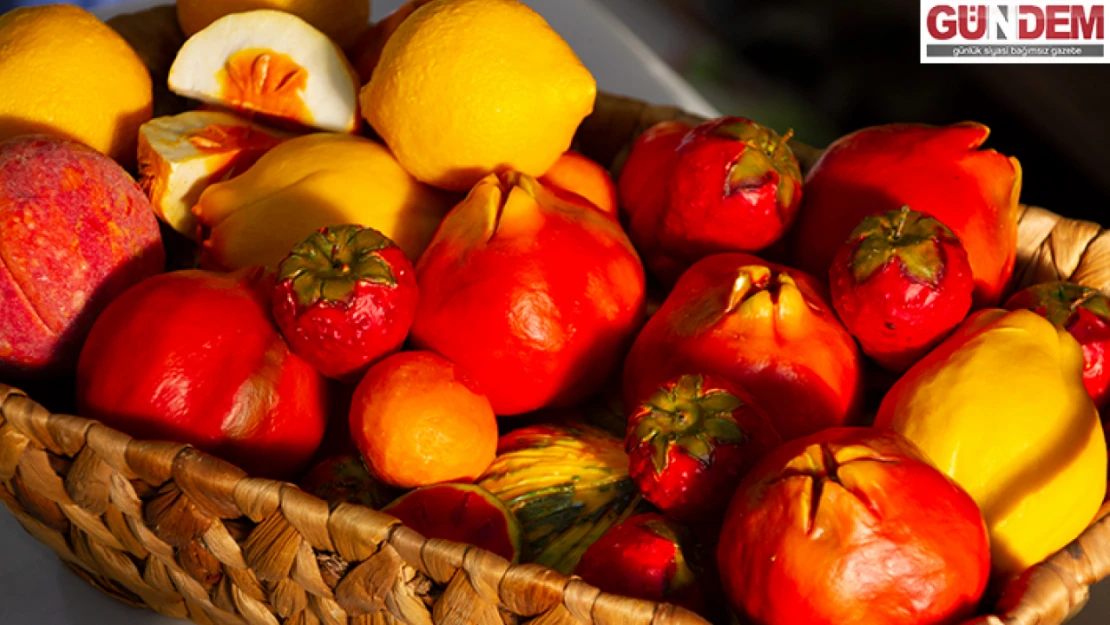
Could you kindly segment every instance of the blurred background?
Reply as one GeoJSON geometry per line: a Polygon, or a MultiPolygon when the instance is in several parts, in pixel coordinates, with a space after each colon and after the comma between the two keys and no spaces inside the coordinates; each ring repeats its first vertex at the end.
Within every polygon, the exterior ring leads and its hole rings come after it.
{"type": "Polygon", "coordinates": [[[623,22],[721,112],[749,117],[782,131],[792,127],[801,140],[821,146],[843,134],[870,125],[902,121],[944,124],[967,120],[981,121],[993,130],[987,146],[1020,158],[1025,176],[1022,202],[1110,225],[1110,65],[922,65],[919,61],[919,0],[595,0],[623,22]]]}

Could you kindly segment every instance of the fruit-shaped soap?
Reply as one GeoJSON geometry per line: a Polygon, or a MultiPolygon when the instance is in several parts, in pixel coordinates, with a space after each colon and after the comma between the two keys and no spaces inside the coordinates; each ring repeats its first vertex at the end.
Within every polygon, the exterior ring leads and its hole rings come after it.
{"type": "Polygon", "coordinates": [[[1068,331],[1082,346],[1084,357],[1084,383],[1097,408],[1104,410],[1110,401],[1110,300],[1097,289],[1061,281],[1036,285],[1014,294],[1006,303],[1005,307],[1010,310],[1025,309],[1031,310],[1045,317],[1055,325],[1068,331]]]}
{"type": "Polygon", "coordinates": [[[746,119],[737,117],[723,117],[706,122],[692,129],[676,148],[674,160],[666,180],[666,199],[658,224],[657,238],[665,253],[692,262],[712,254],[731,251],[756,252],[776,242],[793,222],[802,194],[801,175],[797,161],[787,143],[791,134],[780,135],[771,129],[746,119]]]}
{"type": "Polygon", "coordinates": [[[616,220],[587,203],[555,195],[528,175],[509,172],[485,178],[448,214],[416,268],[421,295],[411,339],[416,345],[439,353],[460,365],[484,389],[498,415],[516,415],[546,407],[572,405],[593,394],[615,369],[644,316],[645,280],[640,260],[616,220]]]}
{"type": "Polygon", "coordinates": [[[451,481],[472,481],[484,472],[493,460],[498,440],[497,422],[488,400],[474,380],[455,364],[433,353],[422,351],[409,351],[393,354],[370,367],[356,389],[349,414],[350,433],[367,467],[375,477],[392,486],[410,488],[451,481]]]}
{"type": "Polygon", "coordinates": [[[618,213],[618,201],[616,187],[608,171],[596,162],[577,152],[570,150],[563,154],[549,170],[538,180],[549,189],[569,192],[583,198],[601,210],[615,217],[618,213]]]}
{"type": "Polygon", "coordinates": [[[990,129],[974,122],[938,127],[916,124],[894,124],[858,130],[832,143],[806,175],[804,196],[791,240],[794,263],[801,269],[818,276],[825,276],[838,249],[865,216],[895,210],[904,205],[938,219],[956,234],[967,252],[976,285],[974,299],[977,308],[998,303],[1012,273],[1017,249],[1018,204],[1021,187],[1021,169],[1017,160],[980,148],[987,139],[990,129]]]}
{"type": "Polygon", "coordinates": [[[396,517],[409,528],[418,532],[426,538],[449,540],[481,548],[500,556],[511,563],[519,562],[523,542],[521,526],[514,515],[501,500],[481,487],[472,484],[447,483],[421,487],[403,495],[381,510],[396,517]]]}
{"type": "Polygon", "coordinates": [[[407,170],[423,182],[452,191],[465,192],[490,173],[513,169],[538,178],[567,150],[581,121],[592,112],[596,97],[596,81],[562,37],[537,13],[519,0],[434,0],[416,9],[395,28],[360,95],[362,114],[407,170]]]}
{"type": "Polygon", "coordinates": [[[672,517],[693,522],[718,522],[728,502],[722,494],[731,492],[750,468],[766,453],[781,443],[781,438],[748,394],[729,382],[712,376],[685,375],[669,381],[638,406],[628,419],[626,447],[630,457],[630,473],[647,500],[672,517]]]}
{"type": "Polygon", "coordinates": [[[519,519],[523,527],[526,544],[524,559],[569,574],[574,571],[584,551],[614,525],[635,514],[641,500],[635,485],[628,475],[629,461],[621,439],[594,427],[578,424],[556,425],[545,424],[524,427],[503,435],[498,442],[497,457],[476,483],[500,498],[519,519]]]}
{"type": "Polygon", "coordinates": [[[288,133],[263,126],[231,114],[219,111],[190,111],[175,116],[156,118],[140,127],[138,159],[140,183],[150,199],[156,214],[176,231],[192,239],[197,237],[197,222],[192,210],[200,195],[211,183],[223,181],[243,172],[267,151],[289,137],[288,133]]]}
{"type": "Polygon", "coordinates": [[[270,150],[244,173],[230,180],[208,186],[192,210],[205,230],[203,238],[204,251],[214,266],[230,270],[257,264],[274,269],[296,245],[323,227],[353,224],[375,228],[396,243],[414,263],[420,256],[443,216],[450,210],[452,198],[421,184],[406,173],[382,144],[361,137],[330,133],[315,133],[291,139],[270,150]]]}
{"type": "Polygon", "coordinates": [[[328,412],[326,380],[291,352],[270,318],[270,279],[257,267],[230,274],[191,270],[162,274],[144,281],[114,300],[97,320],[81,355],[76,383],[79,412],[140,439],[185,442],[238,465],[253,476],[288,479],[299,475],[323,439],[328,412]]]}
{"type": "Polygon", "coordinates": [[[703,558],[690,530],[681,524],[656,513],[644,513],[632,517],[612,528],[585,551],[575,572],[582,579],[606,592],[657,602],[664,602],[681,606],[696,613],[705,614],[713,586],[707,579],[709,575],[703,558]]]}
{"type": "MultiPolygon", "coordinates": [[[[44,133],[81,142],[126,166],[135,164],[137,128],[152,117],[153,105],[151,74],[133,48],[115,31],[91,13],[71,3],[57,3],[44,6],[26,6],[5,12],[0,17],[0,82],[5,86],[0,102],[0,141],[28,133],[44,133]]],[[[19,5],[5,2],[4,9],[19,5]]]]}
{"type": "Polygon", "coordinates": [[[293,351],[329,378],[356,382],[370,365],[400,348],[408,334],[415,314],[418,292],[413,266],[396,245],[375,229],[347,225],[321,229],[296,247],[278,268],[273,297],[274,318],[293,351]]]}
{"type": "Polygon", "coordinates": [[[137,282],[164,270],[165,254],[156,219],[147,198],[123,168],[104,155],[74,141],[44,136],[28,135],[0,142],[0,378],[73,372],[83,342],[98,314],[119,294],[137,282]]]}
{"type": "Polygon", "coordinates": [[[740,484],[730,503],[718,545],[717,560],[725,592],[744,622],[768,625],[838,625],[852,623],[882,625],[954,625],[973,614],[990,578],[990,552],[984,520],[970,495],[932,465],[913,444],[897,433],[869,428],[834,428],[787,443],[765,457],[740,484]]]}
{"type": "Polygon", "coordinates": [[[840,319],[859,341],[864,352],[885,368],[895,371],[904,371],[944,338],[967,316],[972,304],[973,279],[966,253],[959,241],[947,226],[925,214],[905,208],[871,216],[862,221],[837,254],[829,273],[832,303],[840,319]]]}
{"type": "Polygon", "coordinates": [[[666,202],[668,177],[677,148],[692,128],[689,124],[677,121],[666,121],[655,125],[643,133],[633,144],[618,179],[618,193],[622,210],[622,222],[626,225],[630,238],[643,258],[644,263],[651,273],[668,285],[673,284],[688,265],[665,254],[660,247],[657,236],[659,219],[666,202]]]}
{"type": "Polygon", "coordinates": [[[703,258],[684,273],[658,312],[649,319],[625,360],[623,384],[626,405],[637,406],[669,380],[681,375],[698,373],[720,377],[747,391],[785,441],[829,427],[848,424],[856,417],[862,397],[862,360],[855,342],[834,315],[820,282],[807,274],[743,253],[726,253],[703,258]]]}
{"type": "Polygon", "coordinates": [[[1081,347],[1069,333],[1031,311],[987,309],[970,316],[950,337],[907,371],[882,399],[875,426],[895,429],[914,442],[936,466],[957,481],[978,502],[990,530],[993,568],[1000,580],[1019,573],[1068,544],[1090,524],[1106,492],[1107,448],[1099,416],[1082,382],[1084,359],[1081,347]]]}
{"type": "Polygon", "coordinates": [[[168,83],[171,90],[180,95],[297,128],[309,128],[344,133],[355,132],[359,123],[357,99],[358,77],[338,45],[307,22],[291,13],[267,8],[222,16],[190,37],[180,49],[169,71],[168,83]]]}

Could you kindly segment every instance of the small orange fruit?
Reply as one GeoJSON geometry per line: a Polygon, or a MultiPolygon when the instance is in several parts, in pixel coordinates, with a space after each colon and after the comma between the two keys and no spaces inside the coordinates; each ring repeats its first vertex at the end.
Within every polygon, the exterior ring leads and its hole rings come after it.
{"type": "Polygon", "coordinates": [[[550,188],[552,187],[578,195],[606,213],[616,217],[618,209],[617,191],[614,183],[608,171],[598,163],[575,151],[568,149],[540,179],[541,183],[550,188]]]}
{"type": "Polygon", "coordinates": [[[350,412],[351,435],[370,471],[380,480],[396,487],[410,488],[450,481],[470,481],[482,474],[495,458],[498,436],[497,421],[489,401],[476,384],[453,363],[433,352],[411,351],[391,355],[370,368],[356,389],[350,412]]]}

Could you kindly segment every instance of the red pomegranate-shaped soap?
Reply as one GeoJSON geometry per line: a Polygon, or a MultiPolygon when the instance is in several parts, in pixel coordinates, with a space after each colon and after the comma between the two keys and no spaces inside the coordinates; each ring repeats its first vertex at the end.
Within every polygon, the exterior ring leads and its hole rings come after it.
{"type": "Polygon", "coordinates": [[[498,415],[514,415],[552,406],[570,405],[593,394],[614,369],[644,318],[646,278],[638,256],[616,220],[586,203],[555,195],[529,176],[511,172],[485,177],[446,217],[416,268],[421,295],[411,336],[417,346],[437,352],[457,364],[477,381],[498,415]]]}
{"type": "Polygon", "coordinates": [[[273,282],[256,267],[229,274],[192,270],[162,274],[134,286],[110,304],[94,325],[79,360],[77,386],[80,413],[143,440],[167,440],[190,444],[236,464],[255,477],[292,478],[303,470],[323,438],[327,417],[327,393],[324,379],[308,364],[292,353],[270,318],[269,291],[273,282]]]}

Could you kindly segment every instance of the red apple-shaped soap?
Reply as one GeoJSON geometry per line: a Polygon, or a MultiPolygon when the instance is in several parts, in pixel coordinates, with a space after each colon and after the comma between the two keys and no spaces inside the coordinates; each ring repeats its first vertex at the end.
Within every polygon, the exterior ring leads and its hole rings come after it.
{"type": "Polygon", "coordinates": [[[895,371],[905,371],[961,323],[971,309],[974,284],[967,256],[960,242],[949,228],[931,216],[905,208],[871,216],[863,220],[839,251],[830,270],[830,285],[833,305],[845,326],[859,341],[864,352],[885,368],[895,371]]]}
{"type": "Polygon", "coordinates": [[[805,177],[805,193],[790,240],[794,262],[800,269],[819,276],[826,275],[837,251],[852,231],[868,215],[894,210],[906,204],[941,221],[957,235],[966,250],[975,281],[974,306],[979,307],[997,305],[1011,276],[1016,256],[1021,170],[1018,161],[991,150],[979,149],[989,136],[989,128],[975,122],[938,127],[919,124],[894,124],[862,129],[833,142],[805,177]]]}
{"type": "Polygon", "coordinates": [[[610,529],[585,551],[574,572],[585,581],[606,592],[658,602],[667,602],[704,615],[714,588],[691,533],[686,527],[675,521],[654,513],[645,513],[631,517],[610,529]]]}
{"type": "Polygon", "coordinates": [[[1088,392],[1100,410],[1106,407],[1110,398],[1110,300],[1097,289],[1063,281],[1034,285],[1015,294],[1005,303],[1008,310],[1029,309],[1046,318],[1055,325],[1068,331],[1081,345],[1084,356],[1083,382],[1088,392]]]}
{"type": "Polygon", "coordinates": [[[634,142],[618,179],[618,188],[623,221],[626,225],[631,241],[642,256],[645,266],[656,276],[668,284],[673,284],[685,268],[686,264],[668,256],[661,250],[656,236],[660,217],[666,198],[666,185],[675,156],[675,151],[692,127],[688,124],[676,121],[660,122],[646,131],[634,142]]]}
{"type": "Polygon", "coordinates": [[[141,439],[188,443],[242,467],[253,476],[287,479],[299,475],[323,439],[328,412],[326,382],[310,365],[292,353],[271,320],[269,295],[273,281],[258,268],[247,268],[231,275],[193,269],[158,275],[135,286],[113,301],[97,320],[82,351],[78,367],[77,396],[81,414],[141,439]]]}
{"type": "Polygon", "coordinates": [[[571,405],[595,393],[619,362],[644,316],[645,282],[642,264],[616,220],[585,202],[573,202],[550,192],[531,177],[513,172],[486,177],[445,218],[416,268],[421,295],[411,336],[415,345],[441,354],[477,380],[498,415],[515,415],[546,407],[571,405]]]}
{"type": "Polygon", "coordinates": [[[77,142],[53,137],[29,135],[0,142],[0,373],[0,377],[28,377],[72,371],[91,324],[111,300],[130,286],[165,269],[165,255],[156,218],[148,200],[136,182],[115,161],[77,142]]]}
{"type": "Polygon", "coordinates": [[[706,122],[693,129],[677,147],[675,159],[668,179],[666,200],[658,227],[657,239],[666,254],[692,262],[715,253],[735,251],[754,252],[774,244],[793,222],[802,196],[802,178],[797,161],[787,144],[790,134],[781,136],[771,129],[744,118],[725,117],[706,122]]]}

